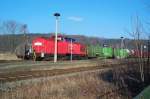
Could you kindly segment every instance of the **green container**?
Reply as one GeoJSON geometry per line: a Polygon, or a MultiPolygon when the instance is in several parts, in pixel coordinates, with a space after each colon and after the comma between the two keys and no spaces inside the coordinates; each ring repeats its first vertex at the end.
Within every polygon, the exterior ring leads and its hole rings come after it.
{"type": "Polygon", "coordinates": [[[101,47],[98,45],[95,46],[91,45],[87,47],[89,48],[87,49],[88,53],[88,57],[101,57],[102,55],[102,47],[101,47]]]}
{"type": "Polygon", "coordinates": [[[117,58],[126,58],[130,55],[129,54],[126,49],[114,49],[114,57],[117,58]]]}
{"type": "Polygon", "coordinates": [[[103,50],[103,57],[108,58],[112,58],[113,56],[113,48],[108,47],[104,47],[103,50]]]}
{"type": "Polygon", "coordinates": [[[120,57],[119,53],[120,55],[120,49],[114,49],[114,56],[115,58],[119,58],[120,57]]]}
{"type": "Polygon", "coordinates": [[[120,49],[120,58],[127,58],[128,57],[128,53],[126,49],[120,49]]]}

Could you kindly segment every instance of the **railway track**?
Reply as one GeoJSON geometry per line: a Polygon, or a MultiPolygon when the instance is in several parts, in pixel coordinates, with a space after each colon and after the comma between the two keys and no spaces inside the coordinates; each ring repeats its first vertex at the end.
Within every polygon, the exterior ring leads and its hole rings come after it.
{"type": "Polygon", "coordinates": [[[23,80],[42,77],[54,76],[66,74],[79,72],[88,71],[100,69],[111,69],[115,67],[116,68],[122,66],[131,65],[138,64],[138,62],[129,62],[128,64],[125,62],[114,64],[109,64],[111,63],[107,64],[103,63],[104,64],[97,62],[95,66],[94,65],[92,66],[85,66],[87,67],[81,66],[77,67],[61,68],[63,69],[59,68],[49,69],[42,70],[38,69],[30,70],[20,70],[13,72],[6,72],[0,73],[0,82],[4,83],[5,82],[10,82],[14,81],[23,80]]]}

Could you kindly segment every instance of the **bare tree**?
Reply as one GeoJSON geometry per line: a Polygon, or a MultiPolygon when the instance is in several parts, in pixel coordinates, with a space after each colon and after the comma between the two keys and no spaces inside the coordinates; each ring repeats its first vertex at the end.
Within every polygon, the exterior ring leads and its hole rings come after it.
{"type": "Polygon", "coordinates": [[[129,32],[129,34],[133,37],[135,46],[137,51],[137,53],[139,64],[140,77],[143,83],[144,81],[144,72],[143,61],[142,63],[143,59],[143,54],[142,56],[143,52],[142,53],[143,46],[141,45],[143,45],[141,41],[141,36],[143,33],[143,26],[141,22],[142,21],[140,21],[138,16],[137,15],[135,19],[134,17],[135,20],[133,24],[132,32],[129,32]]]}
{"type": "Polygon", "coordinates": [[[3,34],[9,36],[7,38],[10,44],[11,52],[14,53],[16,45],[16,34],[19,34],[23,32],[22,29],[22,28],[24,25],[19,23],[15,21],[4,21],[2,25],[2,29],[1,29],[3,33],[3,34]]]}
{"type": "Polygon", "coordinates": [[[23,55],[23,59],[25,59],[25,57],[27,49],[28,43],[29,43],[28,40],[27,31],[28,33],[27,26],[26,24],[25,24],[21,26],[21,33],[23,33],[23,37],[24,45],[23,51],[24,49],[23,55]]]}

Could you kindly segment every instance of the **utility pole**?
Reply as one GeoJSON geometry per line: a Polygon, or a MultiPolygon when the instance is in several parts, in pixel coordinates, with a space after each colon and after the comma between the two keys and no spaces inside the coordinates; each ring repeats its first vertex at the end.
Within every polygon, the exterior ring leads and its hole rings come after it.
{"type": "Polygon", "coordinates": [[[23,60],[25,60],[27,52],[27,46],[28,42],[26,32],[27,34],[27,25],[25,24],[21,26],[21,31],[23,34],[22,33],[23,37],[22,36],[23,44],[23,54],[22,52],[23,56],[23,60]]]}
{"type": "Polygon", "coordinates": [[[56,64],[57,60],[57,40],[58,28],[58,22],[60,14],[58,13],[54,13],[54,15],[56,18],[56,25],[55,38],[55,43],[54,56],[54,61],[56,64]]]}
{"type": "Polygon", "coordinates": [[[125,37],[121,37],[121,48],[122,50],[124,45],[123,44],[123,38],[125,37]]]}
{"type": "Polygon", "coordinates": [[[27,44],[28,43],[27,40],[26,33],[27,25],[25,25],[27,24],[23,25],[23,29],[24,41],[24,54],[23,58],[24,60],[26,56],[27,44]]]}

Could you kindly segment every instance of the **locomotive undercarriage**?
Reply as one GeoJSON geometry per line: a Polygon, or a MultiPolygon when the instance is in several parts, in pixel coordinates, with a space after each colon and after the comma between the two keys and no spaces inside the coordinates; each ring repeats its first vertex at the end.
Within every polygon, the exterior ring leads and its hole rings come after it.
{"type": "MultiPolygon", "coordinates": [[[[40,53],[33,53],[35,52],[28,54],[27,53],[25,57],[28,57],[26,58],[25,59],[37,61],[44,61],[42,60],[47,61],[53,61],[54,58],[54,54],[50,54],[40,53]]],[[[57,54],[57,59],[60,60],[72,60],[70,59],[74,60],[78,60],[87,59],[87,56],[81,55],[83,56],[76,54],[72,54],[74,55],[68,54],[57,54]]]]}

